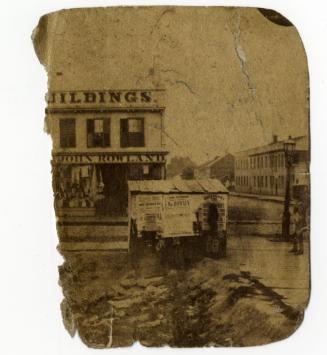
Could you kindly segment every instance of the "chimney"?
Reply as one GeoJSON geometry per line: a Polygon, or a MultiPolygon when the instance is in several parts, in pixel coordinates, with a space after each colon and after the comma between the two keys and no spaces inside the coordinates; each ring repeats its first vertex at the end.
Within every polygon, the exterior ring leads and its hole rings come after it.
{"type": "Polygon", "coordinates": [[[278,141],[278,135],[274,134],[273,137],[273,142],[271,143],[277,143],[278,141]]]}

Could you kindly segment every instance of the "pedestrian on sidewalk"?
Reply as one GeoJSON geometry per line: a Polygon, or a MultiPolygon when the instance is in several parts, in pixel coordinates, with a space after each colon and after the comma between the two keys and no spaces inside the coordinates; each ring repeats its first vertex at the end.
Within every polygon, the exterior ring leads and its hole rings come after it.
{"type": "Polygon", "coordinates": [[[296,255],[302,255],[304,252],[304,233],[307,229],[305,211],[304,207],[300,205],[296,205],[294,208],[293,212],[291,215],[291,221],[294,226],[295,231],[293,237],[293,246],[291,250],[288,252],[293,253],[296,255]]]}

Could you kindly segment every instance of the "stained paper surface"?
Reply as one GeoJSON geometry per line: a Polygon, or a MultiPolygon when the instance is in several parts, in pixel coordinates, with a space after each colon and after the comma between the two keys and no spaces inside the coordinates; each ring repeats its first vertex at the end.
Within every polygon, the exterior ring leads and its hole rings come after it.
{"type": "Polygon", "coordinates": [[[306,55],[297,30],[285,17],[271,10],[252,8],[213,7],[110,7],[64,10],[44,15],[34,30],[32,37],[35,51],[48,76],[45,110],[46,130],[53,142],[51,156],[53,180],[53,206],[57,218],[58,250],[66,260],[59,268],[60,285],[63,291],[61,310],[64,325],[71,336],[78,335],[87,346],[97,348],[129,346],[137,341],[146,346],[200,347],[207,346],[249,346],[267,344],[287,338],[301,325],[310,294],[309,256],[310,234],[310,182],[309,85],[306,55]]]}

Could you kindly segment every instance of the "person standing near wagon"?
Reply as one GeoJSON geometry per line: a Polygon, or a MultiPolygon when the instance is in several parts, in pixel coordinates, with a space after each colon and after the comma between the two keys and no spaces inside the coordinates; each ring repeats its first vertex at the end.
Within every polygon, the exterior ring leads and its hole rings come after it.
{"type": "Polygon", "coordinates": [[[295,230],[293,242],[293,247],[289,252],[293,253],[296,255],[302,255],[304,252],[304,233],[308,228],[306,224],[305,211],[303,206],[299,205],[297,205],[296,207],[295,205],[293,212],[291,216],[291,221],[293,224],[295,228],[295,230]]]}
{"type": "Polygon", "coordinates": [[[218,256],[219,249],[218,230],[218,206],[216,201],[212,201],[209,196],[205,196],[205,201],[200,208],[198,213],[200,222],[200,232],[204,240],[206,247],[206,254],[213,257],[218,256]]]}
{"type": "Polygon", "coordinates": [[[218,207],[216,203],[210,202],[208,208],[208,220],[209,230],[212,237],[213,237],[217,236],[218,230],[218,207]]]}
{"type": "Polygon", "coordinates": [[[212,257],[217,258],[219,257],[220,249],[220,241],[218,235],[218,207],[217,203],[213,202],[209,204],[208,214],[208,218],[209,232],[211,241],[210,246],[210,253],[212,257]]]}

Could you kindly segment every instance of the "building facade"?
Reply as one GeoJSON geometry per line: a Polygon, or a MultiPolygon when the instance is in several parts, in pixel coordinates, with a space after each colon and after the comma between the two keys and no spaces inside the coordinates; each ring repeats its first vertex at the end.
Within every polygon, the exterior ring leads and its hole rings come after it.
{"type": "Polygon", "coordinates": [[[223,156],[218,156],[214,158],[214,159],[199,166],[194,169],[194,176],[197,178],[215,178],[219,180],[229,189],[233,189],[234,183],[234,175],[235,157],[231,154],[227,154],[223,156]]]}
{"type": "MultiPolygon", "coordinates": [[[[284,145],[284,141],[279,141],[275,135],[271,144],[259,147],[240,152],[235,155],[235,189],[237,192],[281,196],[285,196],[286,180],[286,175],[287,171],[285,158],[284,145]]],[[[292,138],[295,142],[295,148],[293,158],[293,163],[291,169],[291,194],[295,196],[298,193],[295,191],[306,190],[308,193],[309,181],[309,148],[308,135],[292,138]]]]}
{"type": "MultiPolygon", "coordinates": [[[[53,172],[53,187],[55,198],[55,207],[59,225],[66,227],[61,231],[59,227],[59,237],[75,249],[77,238],[87,240],[89,246],[99,240],[109,242],[116,235],[113,226],[127,226],[128,200],[128,180],[159,180],[165,178],[167,152],[164,147],[163,124],[164,107],[163,102],[164,90],[100,90],[96,91],[48,92],[46,114],[48,128],[53,140],[52,160],[53,172]],[[96,226],[90,234],[90,227],[83,231],[88,224],[96,226]]],[[[124,231],[124,236],[128,236],[128,231],[124,231]]]]}

